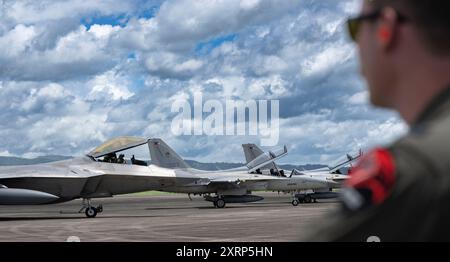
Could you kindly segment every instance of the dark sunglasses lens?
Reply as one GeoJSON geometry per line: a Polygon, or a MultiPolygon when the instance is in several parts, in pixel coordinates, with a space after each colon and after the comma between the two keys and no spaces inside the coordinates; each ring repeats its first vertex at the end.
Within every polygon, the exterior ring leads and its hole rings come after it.
{"type": "Polygon", "coordinates": [[[352,20],[348,20],[347,24],[348,28],[348,31],[349,35],[353,41],[355,41],[357,40],[357,36],[359,29],[359,21],[350,19],[352,20]]]}

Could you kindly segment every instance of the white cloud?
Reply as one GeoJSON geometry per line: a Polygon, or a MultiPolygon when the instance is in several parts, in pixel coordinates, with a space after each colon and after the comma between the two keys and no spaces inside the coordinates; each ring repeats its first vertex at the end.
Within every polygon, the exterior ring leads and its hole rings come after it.
{"type": "Polygon", "coordinates": [[[0,54],[1,56],[10,57],[14,57],[23,52],[30,46],[30,41],[36,36],[36,32],[33,26],[28,27],[20,24],[10,31],[4,35],[0,37],[0,47],[2,47],[2,51],[0,54]]]}
{"type": "Polygon", "coordinates": [[[108,47],[109,36],[119,28],[108,25],[94,26],[88,30],[83,26],[79,26],[77,30],[71,32],[64,36],[59,38],[52,49],[39,50],[32,45],[37,37],[44,32],[45,28],[36,29],[36,26],[26,26],[18,25],[4,36],[0,38],[0,61],[3,65],[0,69],[0,76],[7,79],[26,80],[64,80],[74,77],[87,75],[101,72],[108,68],[113,66],[116,58],[108,47]]]}
{"type": "Polygon", "coordinates": [[[367,103],[368,101],[368,95],[369,97],[368,91],[365,90],[352,95],[348,100],[349,103],[355,105],[362,105],[367,103]]]}
{"type": "Polygon", "coordinates": [[[334,46],[334,45],[327,48],[321,52],[317,53],[312,57],[303,63],[304,70],[304,74],[308,76],[313,74],[320,73],[333,67],[337,66],[337,65],[347,61],[352,58],[352,53],[353,49],[349,45],[345,46],[334,46]]]}
{"type": "Polygon", "coordinates": [[[273,19],[292,8],[299,5],[297,1],[288,0],[280,2],[271,0],[261,1],[220,0],[214,1],[202,0],[196,1],[179,0],[165,2],[161,7],[156,19],[161,33],[161,39],[168,41],[175,40],[186,41],[204,39],[216,35],[229,32],[237,29],[241,30],[243,27],[260,22],[267,22],[273,19]]]}
{"type": "Polygon", "coordinates": [[[248,91],[250,91],[250,95],[241,94],[243,95],[240,97],[249,97],[247,98],[256,97],[264,97],[267,99],[278,99],[288,94],[288,86],[289,84],[278,75],[272,75],[274,76],[256,79],[248,83],[248,91]]]}
{"type": "Polygon", "coordinates": [[[11,157],[16,156],[12,154],[7,150],[4,151],[0,151],[0,156],[5,157],[11,157]]]}
{"type": "Polygon", "coordinates": [[[358,147],[368,147],[380,143],[385,143],[406,131],[404,125],[392,114],[372,110],[367,104],[367,92],[358,76],[354,48],[344,35],[344,18],[358,9],[359,1],[354,0],[330,2],[323,1],[227,0],[121,1],[105,0],[88,2],[79,0],[59,1],[42,0],[38,1],[3,1],[0,10],[0,136],[9,138],[0,141],[0,148],[4,154],[33,155],[53,153],[69,155],[81,154],[108,138],[120,135],[139,135],[164,138],[185,156],[205,161],[243,161],[240,143],[259,142],[259,137],[176,137],[169,132],[171,118],[170,105],[177,98],[191,99],[195,91],[202,91],[205,99],[280,99],[281,125],[280,144],[289,144],[291,152],[285,161],[296,163],[328,161],[358,147]],[[107,16],[120,25],[96,24],[96,17],[107,16]],[[142,15],[143,9],[156,5],[153,15],[142,15]],[[79,21],[88,21],[89,25],[82,25],[79,21]]]}
{"type": "Polygon", "coordinates": [[[134,9],[132,1],[120,1],[108,0],[88,1],[88,2],[81,0],[43,0],[39,1],[29,0],[30,1],[23,0],[21,1],[3,1],[3,8],[7,9],[6,15],[10,18],[16,21],[20,21],[26,23],[37,23],[50,20],[56,20],[63,19],[67,17],[79,17],[86,14],[91,14],[98,12],[104,15],[113,14],[119,12],[126,12],[134,9]]]}
{"type": "Polygon", "coordinates": [[[73,148],[73,145],[82,144],[86,141],[102,141],[107,140],[103,132],[106,130],[105,116],[92,114],[82,115],[67,116],[55,118],[51,117],[46,117],[30,126],[27,138],[28,141],[33,141],[30,150],[38,150],[47,152],[51,152],[55,150],[59,152],[71,152],[84,153],[78,148],[73,148]],[[62,145],[70,147],[63,149],[58,148],[62,145]]]}
{"type": "Polygon", "coordinates": [[[133,93],[128,90],[129,82],[114,73],[116,72],[112,70],[100,75],[98,75],[93,79],[86,84],[91,88],[91,90],[87,97],[90,100],[101,99],[112,100],[127,99],[134,95],[133,93]]]}
{"type": "Polygon", "coordinates": [[[51,102],[58,102],[58,100],[63,100],[65,97],[70,96],[70,93],[65,90],[60,84],[52,83],[39,89],[31,89],[30,95],[26,98],[20,106],[25,112],[29,112],[38,108],[41,110],[45,109],[47,112],[55,110],[58,110],[57,105],[59,104],[51,102]]]}
{"type": "Polygon", "coordinates": [[[378,145],[386,145],[407,132],[407,128],[404,123],[395,118],[390,118],[386,120],[362,120],[356,121],[352,120],[340,121],[332,121],[328,119],[331,112],[324,111],[319,114],[308,114],[292,118],[281,120],[281,135],[282,139],[281,143],[288,143],[293,140],[297,146],[297,150],[304,153],[302,154],[297,153],[296,157],[287,157],[293,162],[314,162],[319,156],[323,164],[324,164],[348,153],[356,151],[360,149],[366,150],[378,145]]]}
{"type": "Polygon", "coordinates": [[[145,63],[147,68],[150,73],[155,74],[164,78],[189,78],[195,75],[203,66],[203,62],[199,60],[195,59],[189,59],[185,60],[185,58],[172,53],[166,52],[161,52],[157,53],[153,53],[149,54],[147,59],[145,63]]]}

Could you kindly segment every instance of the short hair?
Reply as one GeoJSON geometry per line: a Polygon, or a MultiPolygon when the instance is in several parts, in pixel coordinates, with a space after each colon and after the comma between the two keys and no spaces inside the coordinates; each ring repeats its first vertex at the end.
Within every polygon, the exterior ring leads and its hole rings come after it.
{"type": "Polygon", "coordinates": [[[409,19],[416,25],[422,38],[433,53],[450,55],[450,17],[449,13],[450,9],[450,1],[444,0],[371,0],[370,3],[376,8],[382,8],[388,6],[392,7],[409,19]]]}

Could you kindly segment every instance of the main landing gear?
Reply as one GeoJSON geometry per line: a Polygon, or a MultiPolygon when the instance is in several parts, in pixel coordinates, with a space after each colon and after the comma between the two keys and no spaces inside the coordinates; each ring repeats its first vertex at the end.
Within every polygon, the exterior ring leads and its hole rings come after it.
{"type": "Polygon", "coordinates": [[[218,208],[224,208],[226,204],[227,203],[223,200],[225,199],[219,198],[213,202],[214,206],[218,208]]]}
{"type": "Polygon", "coordinates": [[[292,203],[293,206],[297,206],[301,203],[312,203],[312,202],[316,203],[318,201],[309,194],[304,194],[306,195],[300,194],[296,195],[293,195],[293,199],[291,203],[292,203]]]}
{"type": "Polygon", "coordinates": [[[103,208],[102,205],[95,207],[91,205],[91,200],[89,199],[83,199],[82,205],[83,205],[81,209],[80,209],[78,213],[82,213],[84,210],[85,215],[89,218],[93,218],[97,216],[97,214],[103,212],[103,208]]]}
{"type": "Polygon", "coordinates": [[[214,207],[219,208],[224,208],[226,206],[226,202],[225,197],[221,195],[215,196],[205,195],[204,197],[206,201],[212,202],[214,207]]]}

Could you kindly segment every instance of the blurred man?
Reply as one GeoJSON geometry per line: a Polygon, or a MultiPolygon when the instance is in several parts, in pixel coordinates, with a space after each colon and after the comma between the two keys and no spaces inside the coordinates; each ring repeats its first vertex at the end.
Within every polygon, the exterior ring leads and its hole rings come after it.
{"type": "Polygon", "coordinates": [[[343,206],[336,220],[315,235],[314,240],[339,241],[431,241],[450,240],[450,33],[450,1],[434,0],[365,0],[359,17],[347,20],[351,38],[358,44],[362,73],[368,83],[371,102],[376,106],[390,108],[397,111],[410,127],[410,133],[387,148],[378,148],[367,154],[353,171],[342,193],[343,206]]]}

